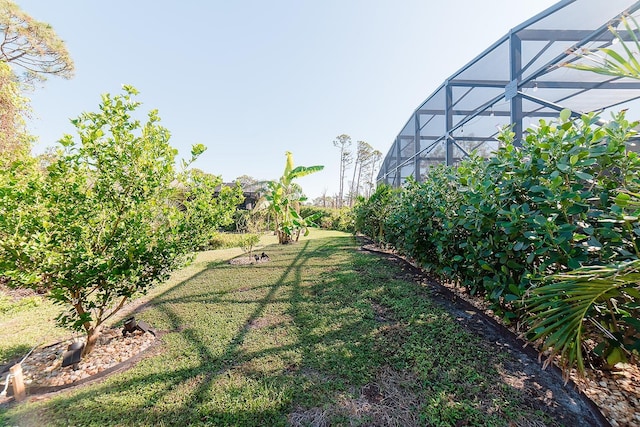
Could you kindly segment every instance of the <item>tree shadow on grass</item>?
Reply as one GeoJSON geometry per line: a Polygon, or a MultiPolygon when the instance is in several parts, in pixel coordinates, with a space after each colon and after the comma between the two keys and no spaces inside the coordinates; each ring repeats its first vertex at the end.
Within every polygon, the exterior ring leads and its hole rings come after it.
{"type": "MultiPolygon", "coordinates": [[[[314,255],[314,247],[323,247],[319,241],[306,241],[295,246],[295,253],[282,257],[281,273],[274,282],[251,287],[252,292],[259,291],[262,295],[249,301],[232,298],[238,289],[232,286],[223,291],[200,290],[196,285],[193,292],[188,291],[193,284],[207,283],[207,276],[229,267],[220,263],[195,275],[153,298],[144,314],[162,319],[166,330],[179,332],[164,335],[166,349],[158,356],[145,360],[133,369],[109,379],[103,383],[60,395],[40,404],[37,410],[14,408],[16,420],[22,425],[113,424],[115,420],[127,425],[156,423],[163,424],[199,424],[283,425],[286,421],[286,413],[292,399],[291,390],[294,382],[289,374],[245,376],[238,367],[254,359],[299,350],[299,343],[292,342],[282,345],[273,345],[255,352],[246,352],[242,347],[248,333],[257,333],[247,326],[265,315],[271,305],[290,302],[276,296],[281,290],[301,280],[306,264],[315,256],[326,256],[329,252],[322,250],[314,255]],[[206,308],[201,312],[185,311],[181,307],[206,304],[210,306],[222,305],[227,307],[234,322],[222,347],[213,333],[210,337],[207,329],[216,329],[220,325],[197,323],[206,319],[206,308]],[[214,391],[214,387],[226,389],[226,402],[214,403],[219,397],[214,391]],[[236,314],[232,313],[238,305],[250,306],[236,314]],[[263,400],[258,407],[250,403],[263,400]]],[[[345,244],[335,245],[335,251],[342,250],[345,244]]]]}
{"type": "Polygon", "coordinates": [[[402,270],[375,256],[355,254],[351,237],[305,241],[289,247],[274,247],[270,250],[271,262],[254,266],[213,265],[153,298],[144,319],[170,332],[163,336],[164,348],[161,354],[144,360],[132,369],[98,384],[60,395],[41,404],[13,408],[11,415],[15,424],[24,425],[300,425],[320,424],[417,425],[436,420],[444,425],[490,419],[500,424],[519,417],[507,411],[525,409],[532,422],[543,419],[534,403],[527,406],[528,395],[500,373],[491,378],[476,375],[487,365],[500,365],[493,343],[486,343],[479,354],[470,336],[461,340],[449,313],[435,312],[427,291],[405,280],[396,280],[402,270]]]}

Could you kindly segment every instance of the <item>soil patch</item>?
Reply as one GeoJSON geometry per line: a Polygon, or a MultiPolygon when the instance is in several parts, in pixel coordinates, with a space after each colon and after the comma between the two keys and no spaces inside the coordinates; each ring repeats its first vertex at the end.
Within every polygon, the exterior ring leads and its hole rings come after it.
{"type": "Polygon", "coordinates": [[[229,264],[234,265],[247,265],[265,263],[270,261],[269,256],[264,253],[257,255],[259,254],[248,256],[244,256],[235,258],[228,261],[229,264]]]}

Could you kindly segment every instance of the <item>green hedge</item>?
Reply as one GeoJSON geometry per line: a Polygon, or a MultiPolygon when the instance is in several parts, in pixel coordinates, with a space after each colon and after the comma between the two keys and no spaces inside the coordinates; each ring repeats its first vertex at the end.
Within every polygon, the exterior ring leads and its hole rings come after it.
{"type": "Polygon", "coordinates": [[[313,215],[319,215],[319,218],[315,221],[318,226],[323,229],[341,231],[350,233],[354,233],[354,222],[353,213],[351,209],[347,207],[337,209],[335,208],[325,208],[307,205],[300,208],[300,215],[304,218],[313,215]]]}
{"type": "MultiPolygon", "coordinates": [[[[559,121],[548,123],[542,120],[535,129],[530,129],[520,148],[514,146],[512,132],[502,133],[503,146],[488,160],[473,155],[455,168],[441,166],[432,168],[422,182],[409,181],[403,190],[395,193],[381,186],[369,200],[362,200],[354,210],[357,230],[392,246],[416,261],[427,270],[467,288],[473,294],[482,294],[493,303],[493,309],[508,321],[528,320],[529,292],[546,283],[545,278],[572,270],[595,265],[609,265],[636,259],[640,223],[623,205],[623,196],[629,192],[640,193],[640,160],[636,153],[627,151],[626,145],[635,132],[622,113],[603,125],[593,114],[571,122],[567,112],[563,112],[559,121]]],[[[610,303],[594,301],[585,313],[598,319],[626,310],[619,318],[634,313],[637,319],[639,298],[625,296],[610,303]]],[[[632,325],[606,324],[603,329],[626,335],[618,340],[639,343],[637,329],[632,325]]],[[[539,312],[536,325],[541,326],[539,312]]]]}

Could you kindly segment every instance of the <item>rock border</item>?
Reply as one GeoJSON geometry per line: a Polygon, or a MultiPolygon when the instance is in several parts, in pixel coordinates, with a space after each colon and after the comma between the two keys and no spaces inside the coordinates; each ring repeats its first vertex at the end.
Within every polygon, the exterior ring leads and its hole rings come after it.
{"type": "MultiPolygon", "coordinates": [[[[58,386],[48,386],[26,385],[27,401],[32,399],[39,400],[45,398],[49,395],[77,387],[104,380],[108,376],[112,374],[130,369],[149,354],[151,350],[155,350],[162,344],[160,339],[167,331],[159,331],[155,330],[155,338],[151,344],[131,357],[115,365],[87,377],[78,380],[71,383],[58,386]]],[[[10,386],[4,401],[0,405],[10,405],[17,404],[13,398],[11,391],[10,386]]],[[[46,346],[48,347],[58,345],[64,341],[62,341],[46,346]]]]}

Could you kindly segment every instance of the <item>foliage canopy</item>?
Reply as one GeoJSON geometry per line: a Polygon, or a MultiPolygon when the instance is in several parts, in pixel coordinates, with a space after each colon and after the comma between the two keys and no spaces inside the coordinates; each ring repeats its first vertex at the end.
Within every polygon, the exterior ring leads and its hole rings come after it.
{"type": "MultiPolygon", "coordinates": [[[[229,220],[242,195],[239,189],[227,189],[214,199],[215,188],[221,183],[220,177],[175,170],[176,150],[169,145],[170,132],[160,125],[157,110],[150,111],[144,124],[133,116],[140,104],[132,98],[138,93],[132,86],[124,86],[124,93],[116,96],[104,95],[98,112],[84,113],[72,122],[77,129],[78,140],[67,134],[63,139],[56,158],[46,170],[35,168],[35,160],[28,158],[14,162],[2,174],[0,185],[0,274],[10,278],[11,285],[46,289],[52,299],[68,309],[58,318],[61,323],[86,332],[88,337],[85,353],[91,352],[103,323],[112,316],[134,295],[167,278],[170,272],[184,263],[192,251],[204,242],[214,228],[229,220]]],[[[206,149],[203,145],[194,145],[190,162],[184,162],[185,167],[206,149]]]]}
{"type": "Polygon", "coordinates": [[[20,7],[11,0],[0,0],[0,31],[2,35],[0,42],[0,60],[24,70],[22,77],[25,81],[40,80],[45,80],[47,75],[53,74],[66,78],[72,78],[74,71],[74,64],[63,42],[58,36],[50,25],[36,20],[20,9],[20,7]]]}

